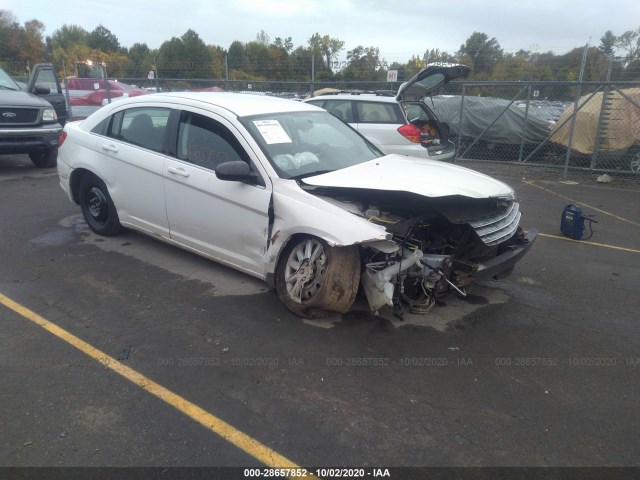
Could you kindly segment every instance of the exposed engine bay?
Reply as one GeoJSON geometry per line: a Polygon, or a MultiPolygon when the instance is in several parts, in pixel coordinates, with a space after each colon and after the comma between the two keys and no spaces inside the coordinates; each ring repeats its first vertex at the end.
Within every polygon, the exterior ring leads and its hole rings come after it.
{"type": "MultiPolygon", "coordinates": [[[[397,247],[396,251],[384,251],[362,244],[361,255],[362,266],[361,283],[372,311],[377,311],[386,305],[393,307],[394,312],[401,315],[405,308],[416,314],[428,312],[440,297],[452,293],[466,295],[465,288],[476,281],[484,269],[484,263],[495,259],[515,246],[527,242],[519,225],[520,218],[519,205],[513,196],[477,199],[459,196],[430,198],[410,193],[324,187],[317,187],[306,190],[370,222],[384,227],[397,247]]],[[[493,266],[490,277],[505,276],[511,273],[514,261],[493,266]]]]}

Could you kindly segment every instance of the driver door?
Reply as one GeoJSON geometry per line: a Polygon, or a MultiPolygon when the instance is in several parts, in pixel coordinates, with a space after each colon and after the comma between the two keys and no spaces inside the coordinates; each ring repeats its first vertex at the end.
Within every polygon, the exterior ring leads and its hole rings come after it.
{"type": "Polygon", "coordinates": [[[166,205],[171,239],[191,249],[253,275],[264,278],[264,258],[266,254],[269,217],[268,212],[271,195],[271,183],[265,175],[261,175],[258,184],[219,180],[214,172],[218,165],[227,161],[242,160],[248,163],[257,171],[251,156],[251,150],[235,127],[221,117],[212,118],[212,114],[204,115],[184,110],[180,117],[175,157],[167,157],[164,168],[166,205]]]}

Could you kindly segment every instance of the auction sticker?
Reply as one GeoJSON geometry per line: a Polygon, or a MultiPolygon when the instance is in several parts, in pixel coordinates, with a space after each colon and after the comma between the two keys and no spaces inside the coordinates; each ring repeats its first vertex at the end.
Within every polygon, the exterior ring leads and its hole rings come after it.
{"type": "Polygon", "coordinates": [[[256,127],[261,134],[267,144],[292,143],[292,141],[278,120],[261,120],[253,122],[256,127]]]}

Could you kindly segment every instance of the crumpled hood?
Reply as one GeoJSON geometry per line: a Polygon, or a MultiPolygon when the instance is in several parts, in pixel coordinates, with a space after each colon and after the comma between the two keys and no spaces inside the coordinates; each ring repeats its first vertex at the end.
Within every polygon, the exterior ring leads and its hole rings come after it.
{"type": "Polygon", "coordinates": [[[316,186],[409,192],[428,197],[438,197],[458,195],[474,198],[505,196],[513,194],[512,188],[502,182],[480,173],[460,166],[433,160],[429,160],[393,154],[350,167],[324,174],[305,178],[301,180],[306,184],[316,186]]]}

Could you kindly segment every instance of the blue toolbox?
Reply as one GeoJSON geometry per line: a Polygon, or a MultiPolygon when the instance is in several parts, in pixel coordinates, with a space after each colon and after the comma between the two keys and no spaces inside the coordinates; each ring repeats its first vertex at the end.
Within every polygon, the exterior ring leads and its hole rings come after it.
{"type": "Polygon", "coordinates": [[[597,223],[595,220],[585,217],[580,206],[569,204],[564,207],[561,219],[561,231],[564,235],[576,240],[585,240],[590,238],[593,234],[592,224],[597,223]],[[589,226],[590,234],[586,237],[587,229],[585,225],[585,221],[589,222],[589,226]]]}

